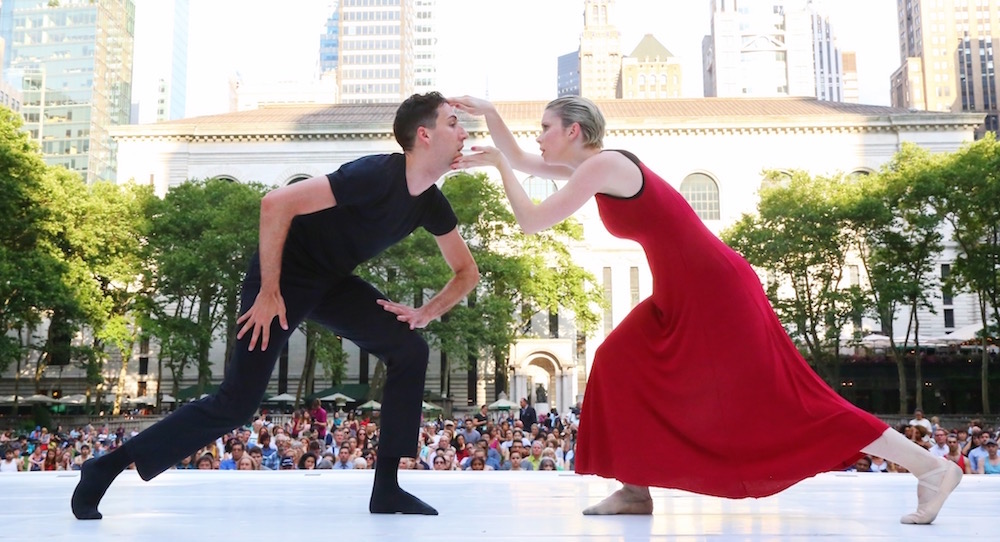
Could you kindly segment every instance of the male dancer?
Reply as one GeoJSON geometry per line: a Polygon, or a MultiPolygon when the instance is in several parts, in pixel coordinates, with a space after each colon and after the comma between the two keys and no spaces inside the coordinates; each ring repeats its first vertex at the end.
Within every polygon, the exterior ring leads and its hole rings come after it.
{"type": "Polygon", "coordinates": [[[182,407],[101,459],[85,463],[70,505],[77,519],[101,519],[98,504],[115,477],[133,462],[141,478],[148,481],[210,441],[248,420],[259,406],[281,348],[304,318],[311,318],[385,360],[388,369],[382,405],[382,434],[369,510],[373,513],[437,514],[436,510],[400,488],[396,479],[400,457],[414,457],[429,346],[416,331],[448,311],[472,290],[480,278],[476,263],[457,229],[457,217],[435,183],[461,155],[467,133],[459,124],[453,108],[438,92],[411,96],[397,109],[393,130],[404,154],[371,155],[343,165],[338,171],[271,191],[261,200],[259,255],[252,261],[242,288],[239,342],[217,394],[182,407]],[[439,293],[418,309],[392,302],[369,284],[352,274],[354,268],[407,236],[420,226],[434,234],[441,253],[455,274],[439,293]]]}

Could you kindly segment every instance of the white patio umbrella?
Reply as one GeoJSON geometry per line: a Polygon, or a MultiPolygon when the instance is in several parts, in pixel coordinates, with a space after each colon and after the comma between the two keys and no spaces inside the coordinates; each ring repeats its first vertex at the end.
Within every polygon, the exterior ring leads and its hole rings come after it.
{"type": "Polygon", "coordinates": [[[35,394],[24,399],[25,402],[38,403],[53,403],[57,401],[57,400],[51,397],[44,395],[39,394],[35,394]]]}
{"type": "Polygon", "coordinates": [[[343,404],[349,402],[354,402],[354,399],[341,393],[335,393],[320,398],[321,401],[333,402],[339,404],[343,404]]]}
{"type": "Polygon", "coordinates": [[[357,407],[357,408],[361,410],[381,410],[381,405],[378,401],[371,400],[357,407]]]}
{"type": "Polygon", "coordinates": [[[958,344],[978,339],[977,335],[983,328],[982,323],[976,323],[957,328],[950,333],[936,338],[936,341],[947,344],[958,344]]]}
{"type": "Polygon", "coordinates": [[[885,335],[874,333],[866,336],[861,339],[860,342],[862,346],[870,348],[884,348],[890,346],[890,338],[885,335]]]}
{"type": "Polygon", "coordinates": [[[175,398],[171,395],[167,394],[164,394],[161,398],[161,402],[164,403],[173,403],[177,402],[175,398]]]}
{"type": "Polygon", "coordinates": [[[135,405],[156,405],[156,398],[152,396],[148,396],[143,396],[137,397],[133,399],[127,400],[128,404],[135,405]]]}
{"type": "Polygon", "coordinates": [[[505,398],[500,398],[500,399],[488,405],[487,406],[488,410],[514,410],[520,408],[520,404],[509,400],[505,398]]]}
{"type": "Polygon", "coordinates": [[[422,410],[425,412],[441,411],[444,410],[440,406],[424,401],[422,404],[422,410]]]}
{"type": "Polygon", "coordinates": [[[271,397],[266,402],[294,402],[296,397],[287,393],[283,393],[278,395],[271,397]]]}
{"type": "Polygon", "coordinates": [[[75,394],[66,396],[56,401],[63,404],[72,405],[79,405],[85,403],[86,399],[86,396],[82,394],[75,394]]]}
{"type": "MultiPolygon", "coordinates": [[[[13,404],[15,401],[15,395],[4,396],[0,397],[0,404],[13,404]]],[[[19,403],[24,401],[23,397],[18,396],[17,398],[19,403]]]]}

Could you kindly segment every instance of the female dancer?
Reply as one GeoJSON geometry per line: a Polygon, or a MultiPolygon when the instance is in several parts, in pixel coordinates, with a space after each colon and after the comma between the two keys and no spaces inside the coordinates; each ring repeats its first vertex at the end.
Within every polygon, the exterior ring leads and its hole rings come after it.
{"type": "Polygon", "coordinates": [[[637,241],[644,248],[653,278],[653,295],[637,305],[596,351],[580,421],[575,471],[618,479],[625,486],[583,514],[651,514],[653,506],[648,486],[667,487],[732,498],[769,496],[820,472],[846,468],[863,452],[901,464],[918,477],[918,510],[901,518],[902,523],[928,524],[933,521],[948,495],[960,483],[962,472],[954,463],[943,461],[836,394],[808,366],[776,317],[756,275],[748,263],[712,234],[679,193],[627,151],[603,152],[604,118],[594,103],[582,97],[563,97],[548,103],[541,120],[540,157],[523,152],[493,106],[487,101],[466,96],[449,100],[455,107],[472,115],[484,115],[496,147],[471,147],[479,153],[458,158],[452,168],[491,166],[498,170],[516,219],[526,233],[535,233],[563,221],[595,195],[601,219],[612,234],[637,241]],[[532,202],[514,175],[511,167],[544,178],[569,180],[564,187],[540,203],[532,202]],[[745,427],[748,437],[734,447],[728,434],[715,427],[745,427]],[[652,435],[647,446],[631,448],[629,435],[652,435]],[[718,349],[718,333],[724,332],[733,349],[718,349]],[[783,419],[783,429],[777,432],[766,420],[783,419]]]}

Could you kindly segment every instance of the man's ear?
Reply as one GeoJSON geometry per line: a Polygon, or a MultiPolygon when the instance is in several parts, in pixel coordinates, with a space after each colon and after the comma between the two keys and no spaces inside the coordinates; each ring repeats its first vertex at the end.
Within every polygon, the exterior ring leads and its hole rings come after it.
{"type": "Polygon", "coordinates": [[[430,135],[429,131],[426,127],[422,126],[418,126],[416,133],[416,140],[429,143],[430,135]]]}

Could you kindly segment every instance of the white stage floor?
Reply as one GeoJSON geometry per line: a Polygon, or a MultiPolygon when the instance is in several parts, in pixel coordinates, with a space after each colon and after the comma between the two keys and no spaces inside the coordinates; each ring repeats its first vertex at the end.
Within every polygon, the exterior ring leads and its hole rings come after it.
{"type": "Polygon", "coordinates": [[[144,541],[219,540],[468,541],[580,541],[713,540],[803,540],[826,536],[831,540],[995,540],[1000,532],[1000,476],[966,476],[932,526],[901,525],[898,518],[916,507],[916,481],[911,475],[827,473],[805,481],[778,495],[762,499],[727,500],[674,490],[653,489],[655,511],[652,517],[585,517],[579,512],[618,487],[616,482],[568,473],[512,472],[402,472],[401,485],[439,510],[440,516],[371,515],[366,511],[373,471],[325,471],[304,472],[169,471],[149,483],[142,482],[133,470],[121,474],[100,505],[103,521],[77,521],[68,506],[79,473],[24,473],[0,475],[0,533],[14,538],[53,541],[117,540],[144,541]]]}

